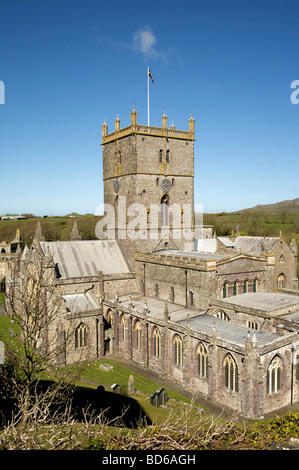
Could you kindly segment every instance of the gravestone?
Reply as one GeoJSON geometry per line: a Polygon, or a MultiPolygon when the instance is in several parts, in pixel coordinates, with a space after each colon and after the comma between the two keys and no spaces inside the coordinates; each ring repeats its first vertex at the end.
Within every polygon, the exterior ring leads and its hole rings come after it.
{"type": "Polygon", "coordinates": [[[1,340],[0,343],[0,364],[4,364],[5,362],[5,349],[4,344],[1,340]]]}
{"type": "Polygon", "coordinates": [[[130,394],[135,392],[135,380],[133,376],[134,375],[130,375],[128,382],[128,391],[130,394]]]}
{"type": "Polygon", "coordinates": [[[105,393],[105,389],[103,385],[99,385],[97,388],[97,390],[98,394],[102,394],[105,393]]]}
{"type": "Polygon", "coordinates": [[[158,399],[157,394],[156,392],[152,392],[150,395],[150,404],[154,406],[158,406],[158,399]]]}
{"type": "Polygon", "coordinates": [[[117,392],[121,391],[120,390],[120,385],[115,383],[115,385],[114,383],[111,387],[112,391],[117,392]]]}
{"type": "Polygon", "coordinates": [[[109,371],[113,370],[113,366],[112,366],[108,364],[104,363],[105,364],[100,364],[100,369],[107,371],[109,371]]]}
{"type": "Polygon", "coordinates": [[[168,395],[164,388],[160,388],[155,392],[151,393],[150,398],[150,402],[153,406],[157,406],[158,407],[164,404],[168,401],[168,395]]]}

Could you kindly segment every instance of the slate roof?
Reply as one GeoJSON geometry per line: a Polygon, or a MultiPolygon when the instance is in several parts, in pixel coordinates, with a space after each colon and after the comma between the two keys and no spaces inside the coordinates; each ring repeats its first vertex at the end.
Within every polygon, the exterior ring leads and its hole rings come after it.
{"type": "Polygon", "coordinates": [[[253,309],[255,309],[266,312],[271,312],[279,309],[286,308],[292,306],[299,304],[299,297],[295,295],[282,293],[266,293],[258,292],[256,293],[245,293],[233,296],[227,298],[221,299],[221,303],[227,304],[228,307],[232,305],[253,309]]]}
{"type": "Polygon", "coordinates": [[[45,255],[49,251],[54,261],[57,265],[59,271],[60,277],[67,278],[97,276],[99,270],[106,274],[119,274],[131,272],[128,262],[117,240],[84,240],[80,241],[39,242],[45,255]]]}
{"type": "Polygon", "coordinates": [[[279,239],[278,237],[261,237],[239,236],[235,239],[234,244],[236,251],[243,253],[255,255],[259,255],[263,253],[271,253],[275,247],[279,239]]]}
{"type": "Polygon", "coordinates": [[[205,260],[214,260],[219,261],[223,259],[228,257],[228,255],[226,254],[210,253],[204,253],[196,251],[188,251],[171,249],[167,250],[168,249],[164,249],[156,252],[157,253],[161,253],[161,254],[178,256],[185,257],[194,258],[205,260]]]}
{"type": "Polygon", "coordinates": [[[86,293],[82,293],[80,294],[71,294],[63,295],[62,297],[63,299],[66,303],[66,308],[72,313],[82,313],[100,308],[98,306],[90,294],[86,293]]]}
{"type": "MultiPolygon", "coordinates": [[[[220,319],[208,314],[204,314],[190,319],[190,324],[191,328],[197,331],[210,336],[212,333],[213,326],[215,325],[218,339],[235,344],[244,348],[248,335],[250,331],[251,339],[254,332],[255,334],[258,346],[264,346],[272,343],[280,339],[279,335],[249,328],[245,326],[237,324],[220,319]]],[[[187,320],[184,320],[179,323],[186,326],[187,320]]]]}

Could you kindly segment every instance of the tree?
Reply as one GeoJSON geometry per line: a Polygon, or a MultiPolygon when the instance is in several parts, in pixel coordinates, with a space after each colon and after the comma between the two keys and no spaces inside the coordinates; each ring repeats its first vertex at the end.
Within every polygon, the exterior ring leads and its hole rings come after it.
{"type": "Polygon", "coordinates": [[[68,331],[63,330],[63,338],[59,333],[58,322],[60,309],[62,300],[55,285],[56,269],[50,254],[44,254],[37,242],[31,251],[27,249],[16,257],[9,274],[6,286],[6,313],[13,321],[18,323],[21,333],[18,339],[17,348],[9,348],[10,363],[14,365],[14,374],[10,374],[10,385],[13,390],[19,412],[18,429],[22,430],[32,418],[32,410],[38,409],[41,414],[48,414],[49,410],[64,404],[69,400],[74,389],[74,383],[81,374],[84,361],[80,362],[81,366],[77,363],[70,369],[60,370],[56,364],[64,364],[63,360],[68,342],[73,339],[74,333],[70,327],[68,331]],[[49,381],[45,388],[45,376],[49,381]]]}

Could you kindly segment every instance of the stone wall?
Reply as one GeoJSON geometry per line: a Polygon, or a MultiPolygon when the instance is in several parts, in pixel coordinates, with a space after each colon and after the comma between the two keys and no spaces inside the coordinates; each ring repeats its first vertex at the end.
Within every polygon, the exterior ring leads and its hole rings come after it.
{"type": "Polygon", "coordinates": [[[273,344],[263,348],[255,346],[250,337],[244,347],[232,344],[227,344],[218,338],[215,330],[210,336],[167,320],[162,311],[159,319],[152,317],[145,312],[137,312],[128,308],[122,308],[120,304],[104,302],[104,312],[110,310],[113,314],[114,352],[122,354],[124,358],[133,360],[141,366],[150,368],[165,378],[183,386],[195,396],[199,395],[220,405],[236,411],[245,417],[252,418],[262,418],[264,414],[290,404],[290,395],[291,383],[293,379],[293,402],[298,401],[297,384],[290,354],[291,348],[291,342],[295,340],[296,336],[288,337],[282,337],[273,344]],[[278,393],[269,393],[267,389],[267,370],[271,362],[278,354],[282,361],[281,382],[281,387],[278,393]],[[228,357],[233,361],[237,370],[236,383],[233,388],[227,385],[225,362],[228,357]],[[205,374],[201,374],[199,369],[198,356],[199,347],[203,347],[208,361],[208,366],[205,374]],[[174,338],[179,338],[182,344],[182,364],[175,364],[174,338]],[[155,354],[154,343],[154,333],[158,328],[160,336],[160,355],[155,354]],[[141,329],[140,344],[136,339],[136,326],[138,322],[141,329]]]}

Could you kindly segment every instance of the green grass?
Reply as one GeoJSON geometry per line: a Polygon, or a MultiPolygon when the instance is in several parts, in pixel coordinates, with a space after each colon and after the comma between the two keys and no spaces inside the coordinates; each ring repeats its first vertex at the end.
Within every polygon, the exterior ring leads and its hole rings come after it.
{"type": "MultiPolygon", "coordinates": [[[[132,371],[108,359],[103,359],[89,365],[83,375],[83,378],[97,384],[96,386],[101,384],[105,386],[110,387],[115,383],[128,386],[128,382],[130,375],[133,375],[135,382],[135,389],[141,393],[149,395],[153,392],[161,388],[161,385],[150,380],[142,375],[133,373],[132,371]],[[101,369],[99,364],[105,364],[113,365],[113,370],[107,371],[101,369]]],[[[183,401],[190,404],[190,400],[182,395],[164,387],[170,398],[179,401],[183,401]]]]}
{"type": "Polygon", "coordinates": [[[0,316],[0,339],[4,342],[7,347],[15,351],[19,350],[19,348],[20,344],[18,340],[20,333],[20,328],[19,324],[15,321],[12,321],[10,317],[3,315],[4,316],[0,316]]]}

